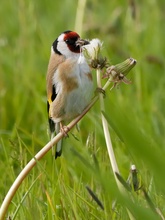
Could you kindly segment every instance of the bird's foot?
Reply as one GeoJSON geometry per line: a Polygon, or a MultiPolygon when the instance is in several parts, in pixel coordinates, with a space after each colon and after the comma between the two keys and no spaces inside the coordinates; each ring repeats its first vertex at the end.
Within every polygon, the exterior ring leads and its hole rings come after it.
{"type": "Polygon", "coordinates": [[[67,126],[63,126],[60,122],[60,132],[63,133],[64,137],[69,137],[68,133],[70,130],[67,126]]]}
{"type": "Polygon", "coordinates": [[[95,94],[101,93],[102,94],[103,94],[104,99],[106,95],[105,90],[99,87],[97,89],[96,87],[95,94]]]}

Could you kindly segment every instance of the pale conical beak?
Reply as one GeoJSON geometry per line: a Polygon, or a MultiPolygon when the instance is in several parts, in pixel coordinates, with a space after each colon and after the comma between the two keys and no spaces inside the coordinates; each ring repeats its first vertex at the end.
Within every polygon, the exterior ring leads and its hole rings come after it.
{"type": "Polygon", "coordinates": [[[89,44],[89,42],[90,41],[79,38],[76,42],[76,46],[81,46],[79,47],[89,44]]]}

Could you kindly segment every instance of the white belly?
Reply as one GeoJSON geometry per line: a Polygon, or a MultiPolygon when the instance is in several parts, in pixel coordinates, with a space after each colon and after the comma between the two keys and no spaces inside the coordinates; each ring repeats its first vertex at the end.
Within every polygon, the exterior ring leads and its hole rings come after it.
{"type": "Polygon", "coordinates": [[[86,74],[90,72],[89,66],[85,63],[85,64],[84,63],[77,65],[75,68],[76,77],[78,78],[79,86],[79,87],[74,90],[69,94],[68,95],[65,111],[67,116],[68,115],[71,118],[75,117],[77,115],[81,114],[82,112],[85,108],[90,102],[93,96],[93,82],[88,75],[86,74]],[[78,73],[80,74],[77,74],[78,73]]]}
{"type": "Polygon", "coordinates": [[[86,78],[82,79],[81,83],[78,88],[74,90],[69,94],[68,95],[65,111],[66,115],[70,117],[68,118],[72,118],[76,116],[77,115],[81,114],[82,112],[85,108],[90,102],[93,95],[93,85],[92,81],[89,81],[88,77],[84,77],[86,78]]]}
{"type": "Polygon", "coordinates": [[[71,120],[78,115],[82,113],[82,112],[85,108],[90,102],[92,97],[93,97],[93,82],[91,78],[90,68],[86,62],[86,61],[83,56],[80,64],[78,61],[79,60],[67,59],[64,64],[60,64],[63,67],[62,65],[68,66],[70,67],[65,69],[63,68],[59,67],[59,68],[55,73],[53,77],[53,84],[55,85],[57,96],[53,102],[50,107],[50,114],[55,123],[57,123],[61,121],[71,120]],[[76,86],[72,89],[66,89],[66,83],[72,85],[72,84],[71,80],[75,81],[76,86]],[[61,79],[66,79],[62,82],[61,79]]]}

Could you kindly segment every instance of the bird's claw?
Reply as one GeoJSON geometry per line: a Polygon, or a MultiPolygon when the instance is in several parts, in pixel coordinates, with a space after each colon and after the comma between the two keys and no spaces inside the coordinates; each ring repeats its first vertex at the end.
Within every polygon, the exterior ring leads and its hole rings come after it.
{"type": "Polygon", "coordinates": [[[102,94],[103,94],[104,99],[106,95],[105,90],[99,87],[97,89],[96,87],[95,94],[101,93],[102,94]]]}
{"type": "Polygon", "coordinates": [[[64,137],[69,137],[68,132],[71,130],[66,126],[62,126],[61,124],[60,128],[60,132],[63,133],[64,137]]]}

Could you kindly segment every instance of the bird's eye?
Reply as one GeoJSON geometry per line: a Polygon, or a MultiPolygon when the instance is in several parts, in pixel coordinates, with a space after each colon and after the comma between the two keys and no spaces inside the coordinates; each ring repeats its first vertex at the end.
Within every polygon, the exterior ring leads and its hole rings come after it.
{"type": "Polygon", "coordinates": [[[65,42],[69,45],[74,45],[77,39],[78,38],[69,38],[71,39],[66,39],[65,42]]]}

